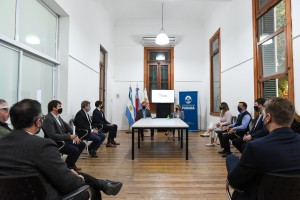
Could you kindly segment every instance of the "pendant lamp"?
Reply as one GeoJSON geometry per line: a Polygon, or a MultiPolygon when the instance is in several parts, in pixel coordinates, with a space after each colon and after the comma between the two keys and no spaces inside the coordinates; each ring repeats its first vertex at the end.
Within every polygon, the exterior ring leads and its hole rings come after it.
{"type": "Polygon", "coordinates": [[[159,45],[164,45],[169,44],[169,38],[165,32],[163,26],[163,11],[164,3],[162,3],[162,28],[160,32],[156,37],[155,43],[159,45]]]}

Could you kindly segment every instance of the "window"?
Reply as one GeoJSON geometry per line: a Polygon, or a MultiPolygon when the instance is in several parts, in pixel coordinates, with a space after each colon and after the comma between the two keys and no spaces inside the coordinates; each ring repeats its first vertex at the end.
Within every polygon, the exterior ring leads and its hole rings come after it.
{"type": "Polygon", "coordinates": [[[219,105],[220,107],[221,101],[221,78],[220,74],[221,70],[221,64],[220,37],[220,29],[218,29],[218,31],[214,34],[210,40],[210,111],[211,115],[214,115],[218,116],[220,112],[219,105]]]}
{"type": "Polygon", "coordinates": [[[254,41],[254,56],[255,88],[255,93],[256,97],[262,97],[266,98],[275,97],[282,97],[287,98],[292,101],[294,101],[293,74],[292,51],[291,4],[291,0],[253,0],[254,18],[255,18],[254,29],[255,36],[254,41]]]}
{"type": "Polygon", "coordinates": [[[6,100],[10,105],[24,98],[28,98],[35,99],[41,102],[44,115],[48,112],[46,107],[49,101],[55,98],[57,87],[57,60],[56,58],[57,46],[58,16],[55,14],[45,5],[41,1],[35,0],[22,1],[18,0],[4,0],[0,2],[0,21],[1,25],[0,30],[0,69],[2,77],[0,80],[0,97],[6,100]],[[27,37],[31,35],[38,37],[27,37]]]}
{"type": "Polygon", "coordinates": [[[166,48],[145,47],[144,56],[144,60],[145,64],[144,69],[144,83],[147,90],[150,103],[150,107],[152,112],[156,113],[156,104],[151,104],[151,96],[152,90],[169,90],[174,89],[174,60],[173,62],[174,56],[174,47],[166,48]]]}
{"type": "MultiPolygon", "coordinates": [[[[101,46],[100,47],[100,80],[99,100],[103,102],[103,105],[105,105],[105,98],[106,88],[105,90],[106,84],[106,55],[107,53],[105,49],[101,46]]],[[[104,108],[105,110],[105,107],[104,108]]]]}

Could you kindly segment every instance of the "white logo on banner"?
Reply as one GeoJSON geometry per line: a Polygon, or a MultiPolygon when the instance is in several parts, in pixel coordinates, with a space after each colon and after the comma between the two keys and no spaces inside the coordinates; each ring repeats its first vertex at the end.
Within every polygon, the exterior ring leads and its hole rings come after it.
{"type": "Polygon", "coordinates": [[[193,101],[192,100],[191,96],[186,96],[185,98],[185,102],[188,104],[189,104],[193,101]]]}

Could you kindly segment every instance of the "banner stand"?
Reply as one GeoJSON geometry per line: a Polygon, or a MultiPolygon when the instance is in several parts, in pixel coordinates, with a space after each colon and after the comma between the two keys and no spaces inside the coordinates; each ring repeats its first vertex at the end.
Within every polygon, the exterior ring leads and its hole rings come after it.
{"type": "Polygon", "coordinates": [[[184,112],[184,120],[189,126],[189,131],[193,132],[197,132],[199,131],[198,124],[198,91],[186,91],[184,92],[179,92],[179,103],[183,112],[184,112]]]}

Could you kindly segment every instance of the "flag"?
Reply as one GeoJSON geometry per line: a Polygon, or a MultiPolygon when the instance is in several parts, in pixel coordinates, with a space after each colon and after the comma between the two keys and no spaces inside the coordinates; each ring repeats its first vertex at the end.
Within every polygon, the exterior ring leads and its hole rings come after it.
{"type": "Polygon", "coordinates": [[[135,99],[135,104],[136,112],[137,114],[139,109],[140,110],[142,108],[141,105],[139,98],[139,92],[138,94],[139,89],[137,84],[135,99]]]}
{"type": "Polygon", "coordinates": [[[126,113],[125,113],[128,120],[128,122],[130,125],[131,127],[134,123],[135,115],[136,115],[135,110],[132,99],[132,89],[130,85],[129,89],[128,102],[126,108],[126,113]]]}
{"type": "Polygon", "coordinates": [[[147,93],[146,87],[145,87],[143,92],[143,96],[142,100],[147,104],[145,105],[149,108],[147,109],[150,109],[150,105],[147,93]]]}

